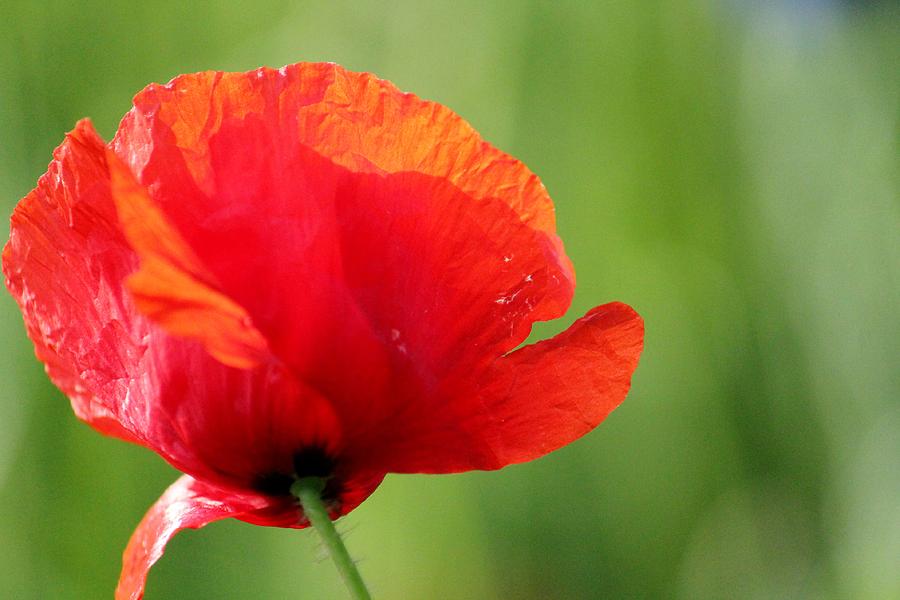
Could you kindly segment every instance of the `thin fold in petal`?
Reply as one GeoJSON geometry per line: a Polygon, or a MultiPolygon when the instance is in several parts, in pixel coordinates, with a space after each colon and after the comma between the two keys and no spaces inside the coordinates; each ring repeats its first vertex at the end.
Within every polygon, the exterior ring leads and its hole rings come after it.
{"type": "Polygon", "coordinates": [[[175,534],[184,529],[198,529],[210,523],[227,518],[237,518],[253,521],[257,514],[264,514],[269,521],[279,522],[283,526],[300,527],[300,513],[295,507],[281,499],[275,500],[261,496],[228,492],[203,483],[185,475],[179,478],[152,506],[134,532],[123,555],[123,566],[115,596],[116,600],[139,600],[143,597],[145,582],[150,569],[164,553],[166,545],[175,534]],[[277,520],[275,514],[281,515],[277,520]]]}
{"type": "Polygon", "coordinates": [[[167,222],[160,210],[154,205],[147,192],[134,178],[129,170],[112,151],[107,151],[112,195],[124,234],[141,259],[141,269],[127,280],[127,284],[138,309],[174,335],[200,341],[212,355],[227,365],[239,368],[252,368],[269,358],[266,339],[252,324],[250,317],[244,309],[219,291],[217,282],[178,233],[167,222]]]}
{"type": "Polygon", "coordinates": [[[551,339],[524,347],[498,360],[485,373],[472,373],[472,381],[444,390],[446,410],[411,413],[395,424],[402,435],[388,432],[383,447],[384,453],[372,459],[393,472],[413,472],[436,473],[498,468],[535,459],[574,441],[597,426],[626,397],[643,345],[643,321],[633,309],[622,303],[611,303],[591,310],[568,329],[551,339]]]}
{"type": "MultiPolygon", "coordinates": [[[[106,148],[88,120],[83,120],[67,136],[35,189],[18,205],[12,218],[10,239],[3,252],[3,270],[10,291],[20,306],[30,338],[51,379],[70,399],[76,415],[100,431],[152,448],[181,471],[221,484],[251,486],[260,477],[274,470],[290,473],[292,454],[309,443],[337,452],[341,441],[340,427],[328,402],[277,361],[267,360],[254,369],[235,368],[212,356],[200,342],[170,334],[138,311],[125,283],[139,267],[141,259],[123,234],[111,191],[110,170],[106,148]]],[[[203,274],[179,240],[171,235],[138,189],[118,194],[133,237],[154,261],[174,263],[176,271],[203,274]]],[[[233,326],[240,313],[214,292],[208,292],[214,299],[202,306],[206,313],[223,304],[233,326]]],[[[232,344],[238,357],[253,356],[254,344],[232,344]]],[[[229,322],[223,318],[207,334],[221,337],[229,322]]],[[[173,284],[162,290],[172,296],[173,284]]]]}

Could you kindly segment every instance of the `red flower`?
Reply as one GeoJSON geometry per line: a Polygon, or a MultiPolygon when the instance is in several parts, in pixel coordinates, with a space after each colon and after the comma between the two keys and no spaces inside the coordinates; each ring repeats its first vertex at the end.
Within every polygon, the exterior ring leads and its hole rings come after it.
{"type": "Polygon", "coordinates": [[[297,476],[329,476],[326,497],[335,518],[352,510],[376,488],[386,473],[444,473],[500,467],[541,457],[591,430],[624,399],[642,347],[643,322],[627,305],[615,303],[595,308],[555,338],[516,350],[536,321],[559,318],[571,303],[575,276],[555,231],[553,205],[539,179],[521,163],[483,141],[469,125],[447,108],[401,92],[388,82],[329,64],[297,64],[278,70],[187,75],[140,91],[111,144],[104,144],[87,120],[81,121],[57,150],[47,172],[17,207],[2,262],[8,286],[22,308],[30,337],[52,380],[69,396],[77,416],[104,433],[146,446],[185,473],[150,510],[127,547],[117,598],[140,598],[146,573],[176,531],[229,517],[263,525],[302,527],[305,523],[288,488],[297,476]]]}

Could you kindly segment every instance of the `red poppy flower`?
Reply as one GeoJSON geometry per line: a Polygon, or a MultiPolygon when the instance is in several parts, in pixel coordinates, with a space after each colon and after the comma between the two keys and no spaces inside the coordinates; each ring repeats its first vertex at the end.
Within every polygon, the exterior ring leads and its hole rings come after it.
{"type": "Polygon", "coordinates": [[[386,473],[446,473],[500,467],[541,457],[593,429],[625,396],[642,347],[643,322],[631,308],[617,302],[595,308],[553,339],[518,349],[534,323],[563,315],[573,295],[574,273],[555,230],[553,205],[540,181],[523,164],[488,144],[452,110],[398,90],[390,83],[331,64],[300,64],[245,73],[208,72],[178,77],[166,85],[150,85],[136,96],[111,143],[105,145],[88,120],[81,121],[56,150],[47,172],[15,211],[2,263],[8,286],[19,303],[36,352],[53,381],[69,396],[77,416],[102,432],[148,447],[185,473],[149,511],[127,547],[117,598],[140,598],[147,571],[176,531],[229,517],[261,525],[303,527],[306,522],[288,488],[298,476],[329,477],[324,495],[334,518],[347,513],[374,491],[386,473]]]}

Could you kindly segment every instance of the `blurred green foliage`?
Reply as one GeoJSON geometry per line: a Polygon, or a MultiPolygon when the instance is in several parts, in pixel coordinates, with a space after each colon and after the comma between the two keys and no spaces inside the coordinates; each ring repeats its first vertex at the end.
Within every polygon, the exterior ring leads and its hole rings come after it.
{"type": "MultiPolygon", "coordinates": [[[[457,110],[495,144],[521,158],[542,177],[557,203],[559,229],[580,276],[575,305],[563,322],[538,325],[535,336],[551,335],[595,304],[617,299],[634,305],[647,319],[646,350],[629,398],[596,432],[540,461],[499,471],[451,476],[389,476],[379,491],[339,524],[379,598],[849,598],[881,600],[900,597],[900,368],[900,203],[898,199],[899,11],[888,3],[776,2],[417,2],[381,3],[197,2],[7,2],[0,3],[0,206],[7,215],[44,170],[53,149],[81,116],[90,116],[108,139],[134,93],[147,83],[206,68],[240,70],[307,60],[329,60],[374,73],[457,110]]],[[[130,531],[177,473],[151,452],[100,436],[79,422],[35,361],[13,301],[2,294],[0,311],[0,598],[110,598],[130,531]]],[[[148,598],[341,598],[343,590],[331,565],[320,560],[313,534],[224,522],[178,536],[149,579],[148,598]]]]}

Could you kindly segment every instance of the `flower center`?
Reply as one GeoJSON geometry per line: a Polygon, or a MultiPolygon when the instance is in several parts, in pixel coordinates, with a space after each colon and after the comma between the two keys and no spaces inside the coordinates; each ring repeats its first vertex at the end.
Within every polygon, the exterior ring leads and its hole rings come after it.
{"type": "Polygon", "coordinates": [[[293,456],[294,475],[298,478],[315,476],[316,477],[327,478],[331,476],[334,469],[335,463],[334,458],[330,456],[327,452],[320,447],[316,446],[310,446],[300,450],[293,456]]]}
{"type": "Polygon", "coordinates": [[[254,484],[254,488],[263,494],[275,496],[289,495],[291,485],[298,479],[305,477],[319,477],[328,481],[323,497],[327,495],[336,496],[337,485],[333,478],[336,459],[319,446],[309,446],[303,448],[293,455],[293,473],[287,474],[282,472],[274,471],[259,476],[254,484]]]}

